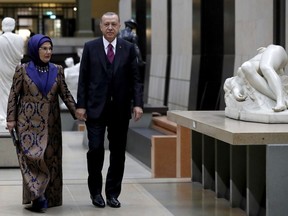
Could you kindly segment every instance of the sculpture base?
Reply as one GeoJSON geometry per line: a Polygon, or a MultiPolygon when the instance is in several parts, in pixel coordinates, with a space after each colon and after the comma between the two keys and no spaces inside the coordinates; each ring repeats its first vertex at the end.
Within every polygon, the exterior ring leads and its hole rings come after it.
{"type": "Polygon", "coordinates": [[[6,168],[19,167],[18,158],[17,159],[16,149],[12,141],[12,139],[9,132],[5,128],[5,126],[1,125],[0,128],[0,168],[6,168]]]}
{"type": "Polygon", "coordinates": [[[226,107],[225,110],[225,116],[234,119],[239,120],[252,122],[267,123],[273,123],[271,124],[278,123],[288,123],[288,110],[287,110],[280,112],[274,112],[271,108],[271,111],[267,112],[268,111],[255,110],[254,112],[252,111],[246,112],[248,111],[236,109],[226,107]]]}

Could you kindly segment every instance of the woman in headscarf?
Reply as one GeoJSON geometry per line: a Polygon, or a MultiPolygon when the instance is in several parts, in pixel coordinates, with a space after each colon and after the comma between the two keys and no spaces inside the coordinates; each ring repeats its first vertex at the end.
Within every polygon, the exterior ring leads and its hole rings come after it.
{"type": "Polygon", "coordinates": [[[28,40],[28,51],[31,61],[16,68],[8,100],[7,115],[7,129],[11,132],[14,127],[18,133],[19,141],[16,146],[19,163],[23,179],[23,204],[32,204],[29,209],[39,212],[43,212],[49,207],[62,205],[62,138],[59,99],[59,95],[75,119],[75,102],[70,92],[67,87],[62,66],[50,63],[53,47],[52,40],[47,36],[36,34],[28,40]]]}

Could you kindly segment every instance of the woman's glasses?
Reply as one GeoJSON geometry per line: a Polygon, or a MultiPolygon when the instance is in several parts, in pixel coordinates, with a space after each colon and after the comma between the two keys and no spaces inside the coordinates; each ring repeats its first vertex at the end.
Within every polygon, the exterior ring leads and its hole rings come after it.
{"type": "Polygon", "coordinates": [[[53,51],[53,47],[41,47],[38,49],[42,50],[47,53],[48,51],[52,52],[53,51]]]}

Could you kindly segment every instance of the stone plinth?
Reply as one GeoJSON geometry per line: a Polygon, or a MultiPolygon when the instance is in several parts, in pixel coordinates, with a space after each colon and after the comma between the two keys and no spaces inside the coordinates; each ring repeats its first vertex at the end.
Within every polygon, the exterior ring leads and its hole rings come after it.
{"type": "Polygon", "coordinates": [[[12,141],[12,139],[9,132],[5,128],[5,126],[1,125],[0,128],[0,168],[20,167],[19,166],[18,161],[16,153],[16,149],[12,141]]]}
{"type": "Polygon", "coordinates": [[[191,130],[191,165],[192,181],[200,182],[204,189],[209,189],[215,192],[217,198],[224,198],[230,201],[231,207],[236,207],[241,208],[246,211],[247,215],[258,215],[260,211],[262,215],[286,215],[288,211],[288,207],[286,203],[288,196],[287,192],[288,170],[286,165],[288,156],[288,124],[270,124],[241,121],[225,117],[225,111],[168,111],[167,118],[181,126],[191,130]]]}

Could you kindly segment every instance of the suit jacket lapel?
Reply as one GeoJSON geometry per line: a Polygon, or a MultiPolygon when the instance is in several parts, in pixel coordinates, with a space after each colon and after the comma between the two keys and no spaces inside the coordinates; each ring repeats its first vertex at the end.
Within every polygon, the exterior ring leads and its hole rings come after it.
{"type": "Polygon", "coordinates": [[[120,61],[122,54],[123,49],[122,48],[122,44],[120,40],[118,39],[116,46],[116,53],[114,59],[114,74],[116,70],[117,71],[118,66],[119,68],[120,61]]]}
{"type": "Polygon", "coordinates": [[[100,43],[96,44],[96,52],[98,52],[98,55],[100,59],[100,63],[101,61],[103,68],[104,66],[105,71],[107,70],[107,66],[106,55],[104,46],[103,41],[103,39],[97,41],[100,43]]]}

